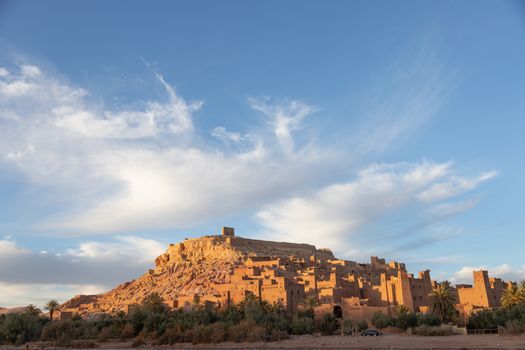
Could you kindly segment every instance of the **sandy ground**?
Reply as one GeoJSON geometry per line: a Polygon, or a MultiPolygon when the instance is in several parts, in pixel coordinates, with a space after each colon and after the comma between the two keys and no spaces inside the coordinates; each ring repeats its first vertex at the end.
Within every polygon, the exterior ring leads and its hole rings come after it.
{"type": "Polygon", "coordinates": [[[244,344],[227,343],[206,346],[183,344],[171,348],[194,349],[213,349],[217,348],[226,349],[321,349],[325,350],[336,349],[525,349],[525,336],[500,336],[494,335],[472,336],[455,336],[429,337],[398,335],[386,335],[379,337],[363,337],[359,336],[349,337],[338,336],[320,337],[309,336],[295,336],[290,339],[279,342],[244,344]]]}
{"type": "MultiPolygon", "coordinates": [[[[262,343],[230,343],[193,345],[189,344],[177,344],[173,346],[156,346],[146,345],[138,349],[190,349],[194,350],[203,349],[318,349],[326,350],[337,349],[431,349],[443,349],[525,349],[525,335],[517,336],[500,336],[496,335],[462,336],[464,335],[431,337],[398,335],[389,334],[379,337],[364,337],[356,336],[352,337],[334,336],[292,336],[290,339],[278,342],[262,343]]],[[[117,349],[132,349],[131,343],[114,342],[99,343],[99,348],[104,350],[117,349]]],[[[25,350],[26,346],[17,347],[0,346],[0,350],[6,350],[10,349],[25,350]]],[[[41,344],[31,344],[29,349],[41,350],[41,344]]],[[[52,350],[54,347],[45,347],[46,350],[52,350]]]]}

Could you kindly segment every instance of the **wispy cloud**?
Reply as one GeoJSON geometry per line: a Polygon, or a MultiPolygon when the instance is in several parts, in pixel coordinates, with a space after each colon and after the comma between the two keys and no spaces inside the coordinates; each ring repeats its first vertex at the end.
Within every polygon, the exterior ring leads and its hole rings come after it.
{"type": "Polygon", "coordinates": [[[482,174],[474,178],[454,177],[445,182],[442,182],[434,184],[428,189],[420,194],[418,197],[422,202],[431,202],[448,198],[476,188],[480,184],[493,178],[497,175],[497,171],[491,171],[482,174]]]}
{"type": "Polygon", "coordinates": [[[422,41],[406,40],[411,43],[400,49],[398,53],[392,56],[391,62],[376,74],[370,77],[371,82],[365,99],[361,101],[362,109],[361,122],[354,127],[355,131],[350,137],[353,142],[354,152],[375,155],[393,150],[411,137],[437,115],[441,108],[446,104],[458,78],[456,70],[447,64],[447,60],[440,51],[436,38],[430,35],[420,37],[422,41]]]}
{"type": "Polygon", "coordinates": [[[315,108],[299,101],[285,100],[273,105],[268,101],[249,100],[253,108],[263,112],[268,121],[268,130],[252,132],[246,135],[219,126],[213,130],[214,136],[231,141],[238,147],[217,148],[195,137],[192,119],[194,113],[202,107],[202,102],[187,102],[158,74],[158,81],[165,89],[166,97],[164,101],[144,101],[139,108],[123,107],[115,110],[90,102],[87,91],[50,75],[35,66],[24,66],[0,79],[0,98],[4,102],[0,115],[3,119],[0,130],[0,152],[3,156],[3,166],[15,167],[33,182],[53,187],[55,191],[63,191],[69,210],[57,213],[38,227],[67,232],[71,234],[120,232],[139,229],[187,227],[200,222],[250,208],[254,209],[269,199],[283,195],[319,175],[319,170],[306,171],[316,165],[334,162],[334,158],[319,147],[312,153],[294,145],[292,134],[315,108]],[[309,172],[312,176],[297,176],[309,172]]]}
{"type": "Polygon", "coordinates": [[[396,247],[397,251],[415,246],[423,246],[425,242],[435,242],[447,236],[442,231],[433,235],[421,229],[431,224],[434,225],[447,217],[472,207],[473,203],[469,203],[459,206],[444,202],[439,208],[434,210],[434,215],[425,218],[424,213],[429,209],[420,203],[419,197],[435,184],[455,177],[449,163],[436,163],[424,161],[420,163],[378,164],[370,166],[358,172],[356,179],[347,182],[326,186],[310,195],[294,197],[268,205],[256,215],[272,238],[292,240],[298,242],[312,242],[319,245],[337,247],[338,252],[345,254],[350,249],[353,254],[366,255],[355,251],[354,244],[362,247],[363,251],[371,247],[378,247],[377,240],[390,239],[389,246],[396,247]],[[396,213],[394,223],[399,226],[398,220],[408,214],[408,224],[412,232],[401,230],[399,234],[394,234],[386,227],[370,232],[370,226],[392,222],[392,213],[396,213]],[[426,223],[421,227],[414,227],[414,222],[422,220],[426,223]],[[426,235],[417,237],[413,242],[410,236],[418,233],[426,235]]]}
{"type": "Polygon", "coordinates": [[[276,137],[279,143],[287,155],[292,155],[294,151],[295,143],[292,135],[294,131],[299,130],[304,119],[318,110],[317,107],[311,106],[301,101],[294,100],[275,103],[266,98],[262,99],[248,98],[249,103],[252,108],[261,112],[268,117],[270,123],[273,128],[276,137]]]}
{"type": "MultiPolygon", "coordinates": [[[[438,70],[435,77],[405,90],[407,82],[402,75],[398,95],[377,105],[373,117],[355,137],[358,146],[334,150],[331,142],[320,145],[304,136],[305,119],[314,117],[319,108],[302,101],[286,99],[247,99],[255,117],[264,116],[265,128],[236,131],[217,124],[210,135],[222,142],[204,140],[193,122],[194,114],[204,107],[202,101],[188,102],[160,75],[155,76],[165,92],[164,98],[116,108],[93,102],[90,92],[31,64],[0,70],[0,166],[18,170],[30,186],[50,188],[63,196],[63,205],[43,222],[34,223],[36,227],[69,235],[102,234],[160,228],[185,228],[240,212],[256,212],[264,238],[314,243],[335,248],[344,256],[352,255],[356,258],[378,253],[377,239],[402,240],[395,248],[400,251],[416,244],[429,244],[448,235],[421,230],[476,206],[477,199],[449,200],[473,190],[496,175],[494,171],[478,175],[459,175],[451,162],[432,162],[376,164],[355,168],[352,162],[356,154],[380,152],[401,141],[434,114],[440,103],[446,79],[441,79],[438,70]],[[403,212],[413,219],[411,226],[397,225],[391,216],[403,212]],[[343,167],[346,176],[336,182],[333,175],[343,167]],[[374,229],[377,223],[389,224],[388,231],[374,229]]],[[[62,295],[102,289],[141,273],[164,247],[157,241],[126,235],[103,241],[83,241],[76,246],[58,253],[34,252],[18,245],[11,239],[0,240],[0,281],[4,287],[1,296],[16,301],[16,293],[29,293],[31,286],[62,295]],[[98,271],[112,265],[111,272],[101,275],[98,271]]],[[[418,76],[430,64],[423,58],[414,75],[418,76]]]]}

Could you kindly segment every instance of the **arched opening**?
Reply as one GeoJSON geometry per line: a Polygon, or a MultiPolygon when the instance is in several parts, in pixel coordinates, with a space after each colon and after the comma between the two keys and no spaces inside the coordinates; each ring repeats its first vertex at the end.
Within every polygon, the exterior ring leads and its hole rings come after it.
{"type": "Polygon", "coordinates": [[[336,305],[333,309],[333,314],[335,318],[343,319],[343,314],[341,306],[336,305]]]}

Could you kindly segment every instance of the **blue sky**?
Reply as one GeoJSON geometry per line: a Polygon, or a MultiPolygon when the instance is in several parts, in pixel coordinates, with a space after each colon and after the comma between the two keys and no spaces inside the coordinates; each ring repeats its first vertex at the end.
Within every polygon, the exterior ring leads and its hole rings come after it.
{"type": "Polygon", "coordinates": [[[169,242],[216,232],[224,225],[234,226],[241,236],[312,243],[332,248],[339,257],[365,262],[372,254],[406,262],[410,272],[430,268],[434,279],[468,283],[473,268],[487,268],[494,275],[512,279],[524,279],[523,241],[525,188],[522,184],[525,119],[525,5],[523,1],[348,2],[344,1],[227,1],[147,2],[131,1],[50,2],[1,1],[0,14],[0,306],[39,304],[52,297],[64,300],[75,294],[100,292],[143,273],[169,242]]]}

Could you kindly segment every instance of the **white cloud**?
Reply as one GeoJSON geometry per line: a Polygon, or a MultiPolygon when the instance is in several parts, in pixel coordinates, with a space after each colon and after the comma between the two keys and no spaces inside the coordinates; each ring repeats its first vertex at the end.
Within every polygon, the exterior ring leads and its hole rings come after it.
{"type": "Polygon", "coordinates": [[[135,236],[117,236],[110,240],[80,242],[77,247],[71,248],[59,253],[50,253],[46,251],[34,252],[18,245],[11,239],[0,240],[0,306],[23,306],[31,303],[42,305],[49,300],[55,298],[63,302],[78,294],[97,294],[108,290],[120,283],[136,278],[146,272],[148,268],[153,267],[154,259],[165,251],[166,245],[154,240],[135,236]]]}
{"type": "Polygon", "coordinates": [[[6,69],[2,67],[0,67],[0,77],[4,77],[8,75],[9,75],[9,71],[6,69]]]}
{"type": "Polygon", "coordinates": [[[15,255],[21,255],[29,253],[30,251],[23,248],[17,245],[15,241],[10,238],[9,236],[4,239],[0,241],[0,255],[8,256],[15,255]]]}
{"type": "Polygon", "coordinates": [[[34,148],[31,144],[28,144],[25,149],[17,152],[10,152],[5,155],[5,158],[9,160],[18,160],[25,156],[27,154],[31,152],[34,152],[35,149],[34,148]]]}
{"type": "Polygon", "coordinates": [[[83,294],[87,295],[92,294],[97,294],[105,291],[105,286],[89,285],[74,285],[36,284],[28,283],[20,284],[4,283],[0,281],[0,307],[21,307],[30,304],[36,305],[43,310],[45,304],[51,299],[55,299],[62,303],[68,300],[75,295],[83,294]]]}
{"type": "Polygon", "coordinates": [[[243,139],[243,135],[237,132],[233,132],[227,131],[225,127],[221,126],[217,127],[212,130],[212,136],[213,136],[223,141],[239,142],[243,139]]]}
{"type": "Polygon", "coordinates": [[[525,265],[520,268],[515,268],[508,264],[501,264],[501,265],[489,267],[483,265],[481,266],[465,266],[451,275],[450,280],[453,284],[473,284],[473,271],[486,270],[488,271],[489,277],[496,277],[501,278],[508,281],[518,281],[525,280],[525,265]]]}
{"type": "MultiPolygon", "coordinates": [[[[409,211],[411,225],[420,220],[424,208],[418,206],[420,195],[437,182],[454,177],[450,168],[450,163],[436,163],[425,161],[420,163],[376,164],[364,169],[358,173],[357,178],[351,181],[327,186],[307,196],[299,196],[276,202],[267,206],[256,215],[271,236],[277,239],[286,237],[287,240],[315,243],[322,246],[337,247],[339,253],[351,249],[354,243],[365,249],[370,246],[377,246],[376,240],[381,238],[376,234],[365,235],[362,231],[369,225],[376,224],[389,215],[404,209],[409,211]]],[[[460,207],[445,204],[429,218],[425,218],[425,226],[436,223],[440,219],[468,209],[473,204],[467,203],[460,207]]],[[[398,241],[409,238],[409,231],[396,236],[390,232],[382,232],[383,238],[390,236],[398,241]]],[[[444,236],[442,232],[431,237],[432,242],[444,236]]],[[[417,232],[421,227],[411,229],[417,232]]]]}
{"type": "Polygon", "coordinates": [[[442,57],[434,40],[430,40],[427,36],[424,42],[415,42],[401,49],[397,56],[386,66],[385,70],[370,78],[375,80],[361,101],[366,107],[363,113],[362,124],[352,125],[357,131],[352,133],[350,137],[353,141],[353,150],[357,153],[368,153],[377,154],[394,149],[413,134],[420,129],[432,118],[437,115],[441,107],[446,101],[455,84],[455,76],[453,67],[447,61],[446,57],[442,57]]]}
{"type": "Polygon", "coordinates": [[[39,76],[41,73],[40,69],[36,66],[32,65],[23,65],[19,68],[21,68],[21,72],[22,76],[31,78],[39,76]]]}
{"type": "Polygon", "coordinates": [[[420,194],[418,197],[422,202],[431,202],[448,198],[476,188],[480,184],[495,177],[497,175],[497,171],[491,171],[482,174],[474,178],[454,177],[445,182],[442,182],[434,184],[428,189],[420,194]]]}
{"type": "Polygon", "coordinates": [[[111,288],[118,284],[135,278],[146,272],[148,268],[153,266],[155,258],[165,251],[166,245],[157,241],[136,236],[116,236],[109,240],[80,242],[76,247],[53,253],[46,251],[35,252],[20,246],[11,240],[0,240],[0,283],[15,285],[24,284],[55,285],[73,285],[77,286],[92,285],[102,286],[107,289],[111,288]]]}
{"type": "Polygon", "coordinates": [[[134,236],[116,236],[116,242],[99,242],[93,241],[80,243],[78,247],[66,250],[66,255],[79,258],[87,258],[111,260],[120,260],[134,257],[132,261],[128,262],[131,264],[142,263],[150,264],[154,259],[165,251],[166,247],[157,241],[134,236]]]}
{"type": "Polygon", "coordinates": [[[261,112],[270,119],[276,138],[287,155],[292,155],[295,146],[292,132],[299,130],[302,123],[305,118],[317,111],[317,108],[309,105],[301,101],[294,100],[290,101],[285,101],[281,103],[273,103],[268,99],[261,99],[249,98],[248,101],[252,108],[261,112]]]}
{"type": "Polygon", "coordinates": [[[439,219],[459,214],[467,211],[475,207],[480,201],[476,199],[471,198],[460,202],[442,203],[434,206],[430,208],[429,213],[433,216],[439,219]]]}
{"type": "Polygon", "coordinates": [[[272,107],[269,103],[259,104],[257,108],[265,111],[278,140],[283,142],[284,150],[275,146],[275,140],[266,138],[263,134],[243,135],[217,128],[214,134],[234,140],[242,138],[244,142],[237,148],[214,148],[197,138],[193,130],[192,113],[201,108],[202,102],[187,103],[159,74],[158,80],[165,88],[167,100],[163,102],[145,101],[142,109],[125,107],[116,111],[88,102],[89,92],[50,76],[44,72],[29,74],[30,69],[26,68],[25,74],[0,80],[6,91],[0,90],[0,96],[6,103],[0,115],[6,116],[0,128],[0,149],[7,166],[15,166],[34,183],[52,187],[55,192],[67,198],[68,194],[73,194],[68,212],[60,212],[38,227],[49,229],[62,229],[69,234],[120,232],[145,228],[167,228],[186,227],[241,210],[254,209],[270,198],[281,196],[302,186],[313,178],[318,177],[325,164],[334,163],[334,156],[318,147],[311,152],[298,148],[295,154],[291,133],[298,128],[301,120],[315,109],[303,103],[291,100],[272,107]],[[9,91],[19,83],[27,84],[28,88],[17,92],[15,97],[9,91]]]}
{"type": "MultiPolygon", "coordinates": [[[[266,229],[265,238],[313,243],[355,253],[376,253],[378,234],[360,234],[368,244],[353,246],[348,238],[354,237],[364,228],[399,210],[407,209],[413,217],[424,211],[421,196],[435,200],[454,196],[474,188],[492,176],[460,177],[454,174],[452,163],[419,162],[371,165],[358,172],[354,180],[334,182],[343,173],[353,173],[350,159],[353,148],[334,150],[314,144],[300,132],[306,118],[318,109],[299,100],[248,99],[249,105],[267,118],[266,128],[236,132],[217,125],[211,135],[226,142],[209,144],[201,138],[193,123],[193,114],[202,107],[203,102],[187,102],[158,74],[158,82],[165,88],[166,96],[163,101],[143,101],[133,105],[113,108],[94,102],[89,91],[57,78],[34,66],[20,67],[20,73],[0,74],[0,166],[17,168],[33,186],[49,188],[65,203],[55,215],[36,227],[63,231],[66,235],[123,232],[145,229],[190,227],[211,220],[259,210],[258,218],[266,229]],[[439,189],[439,183],[449,183],[451,188],[439,189]]],[[[16,298],[17,291],[24,290],[27,296],[40,288],[62,288],[60,293],[78,293],[84,288],[99,290],[132,278],[145,271],[164,246],[158,242],[133,236],[119,236],[110,241],[86,241],[73,248],[59,252],[32,252],[15,244],[10,238],[0,241],[0,259],[0,282],[10,290],[8,298],[16,298]]],[[[431,83],[396,97],[403,105],[392,102],[381,104],[377,110],[379,116],[368,128],[358,148],[380,153],[435,113],[443,84],[441,80],[438,85],[431,83]]],[[[468,201],[458,203],[438,203],[429,209],[433,221],[471,208],[476,204],[468,201]]]]}

